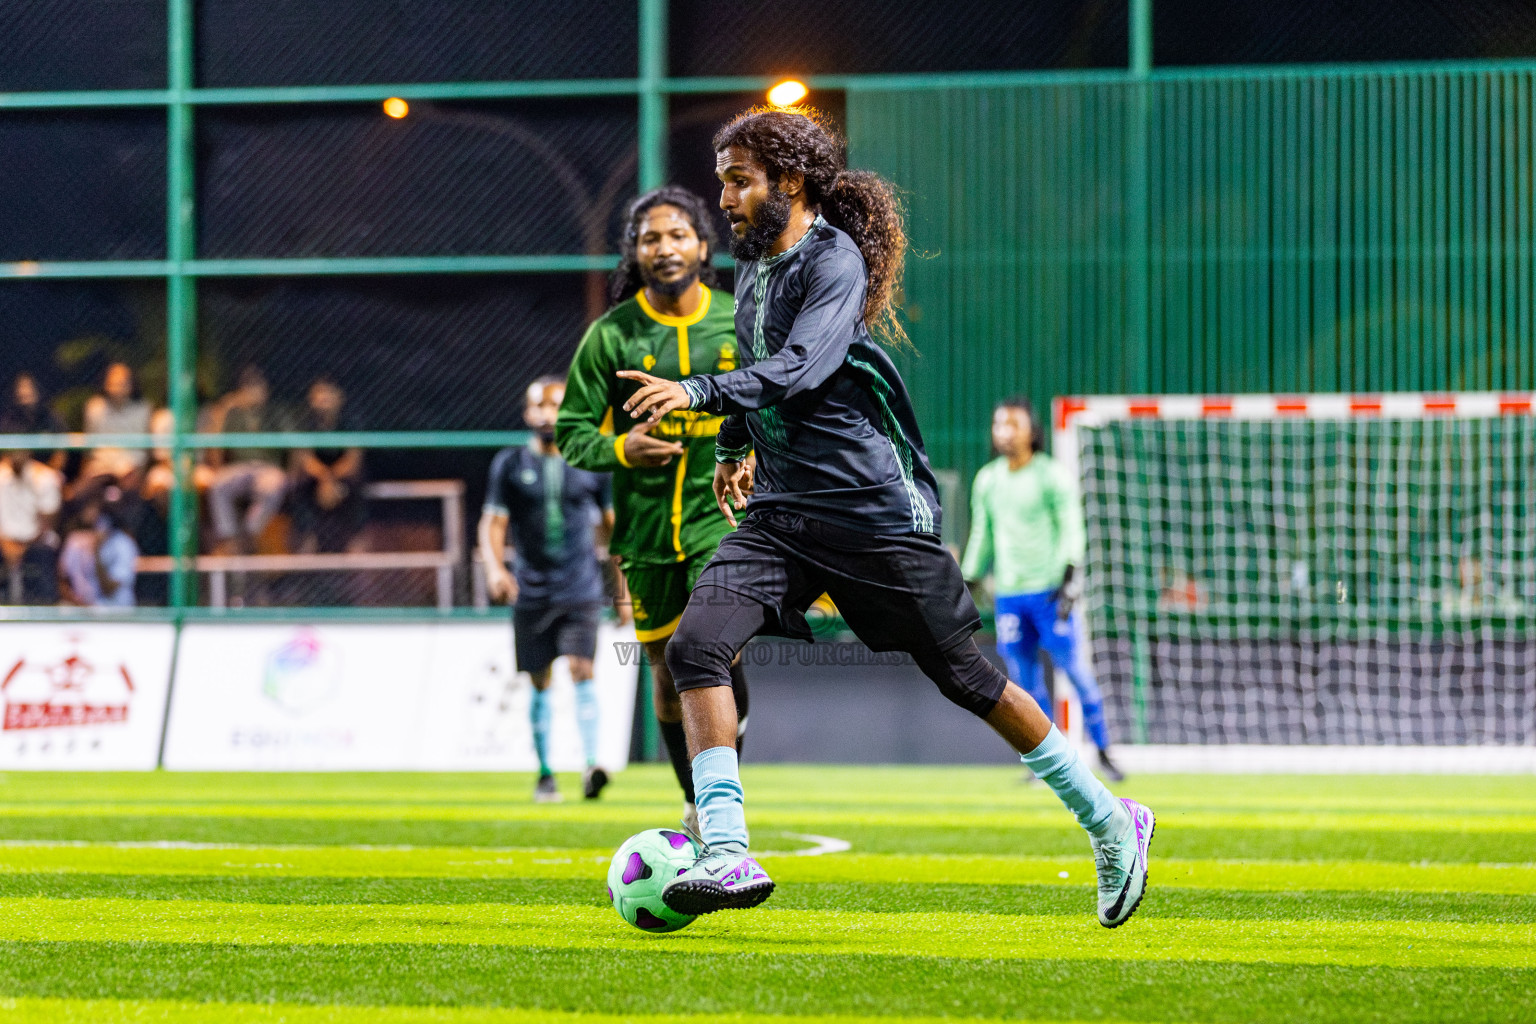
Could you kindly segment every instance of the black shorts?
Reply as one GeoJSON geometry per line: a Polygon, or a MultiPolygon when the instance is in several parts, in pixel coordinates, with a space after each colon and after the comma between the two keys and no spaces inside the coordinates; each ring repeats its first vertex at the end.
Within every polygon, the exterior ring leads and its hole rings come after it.
{"type": "Polygon", "coordinates": [[[597,632],[602,606],[598,604],[556,605],[521,602],[513,606],[514,649],[518,670],[536,675],[547,669],[559,656],[566,655],[590,659],[595,656],[597,632]]]}
{"type": "Polygon", "coordinates": [[[980,628],[980,619],[955,558],[935,534],[876,535],[853,531],[783,509],[746,516],[739,529],[726,536],[695,587],[715,586],[750,598],[768,607],[768,620],[761,633],[811,641],[813,637],[804,613],[824,591],[831,597],[847,624],[872,651],[945,651],[980,628]]]}

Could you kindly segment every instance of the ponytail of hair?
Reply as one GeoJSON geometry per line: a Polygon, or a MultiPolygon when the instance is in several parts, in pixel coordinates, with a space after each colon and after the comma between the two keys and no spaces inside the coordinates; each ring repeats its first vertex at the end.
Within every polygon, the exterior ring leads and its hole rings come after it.
{"type": "Polygon", "coordinates": [[[893,185],[873,172],[857,170],[842,170],[820,198],[821,213],[828,223],[846,232],[858,247],[866,263],[868,280],[864,311],[866,326],[879,341],[898,346],[907,342],[907,336],[897,314],[907,241],[903,205],[893,185]]]}

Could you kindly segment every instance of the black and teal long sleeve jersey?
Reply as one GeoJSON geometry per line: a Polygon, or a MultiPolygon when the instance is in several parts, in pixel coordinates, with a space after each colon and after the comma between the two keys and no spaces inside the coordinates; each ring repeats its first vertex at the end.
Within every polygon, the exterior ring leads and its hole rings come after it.
{"type": "Polygon", "coordinates": [[[810,230],[784,254],[737,265],[735,328],[742,366],[732,372],[684,378],[694,409],[728,416],[716,440],[717,461],[737,461],[753,448],[757,455],[755,491],[747,510],[787,509],[874,534],[939,533],[941,514],[936,481],[928,461],[907,390],[891,359],[871,338],[862,319],[868,276],[861,253],[850,237],[818,216],[810,230]]]}

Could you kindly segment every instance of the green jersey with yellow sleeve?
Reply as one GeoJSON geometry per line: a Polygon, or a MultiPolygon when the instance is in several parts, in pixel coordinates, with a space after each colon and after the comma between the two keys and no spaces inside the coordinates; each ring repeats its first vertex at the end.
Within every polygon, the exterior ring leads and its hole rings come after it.
{"type": "Polygon", "coordinates": [[[724,417],[691,410],[672,411],[650,430],[651,437],[683,444],[685,451],[662,467],[629,466],[623,457],[624,435],[637,423],[622,407],[640,385],[616,376],[618,370],[638,370],[675,381],[693,374],[726,372],[738,366],[732,297],[702,285],[699,309],[687,317],[668,317],[651,308],[642,291],[611,309],[588,328],[571,365],[556,428],[557,446],[567,462],[584,470],[613,472],[614,533],[609,548],[629,565],[656,565],[683,562],[699,555],[711,555],[730,527],[716,505],[713,489],[715,438],[724,417]]]}

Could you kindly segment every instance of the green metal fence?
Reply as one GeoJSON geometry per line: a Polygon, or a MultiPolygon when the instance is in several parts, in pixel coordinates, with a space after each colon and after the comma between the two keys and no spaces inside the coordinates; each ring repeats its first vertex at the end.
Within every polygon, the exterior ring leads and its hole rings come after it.
{"type": "Polygon", "coordinates": [[[915,353],[904,363],[935,462],[970,471],[985,457],[990,403],[1010,393],[1029,393],[1043,412],[1054,395],[1077,393],[1508,390],[1536,388],[1536,123],[1536,62],[1147,71],[1143,74],[1050,76],[999,88],[849,92],[848,114],[855,161],[887,172],[907,189],[917,258],[909,263],[906,291],[915,353]]]}

